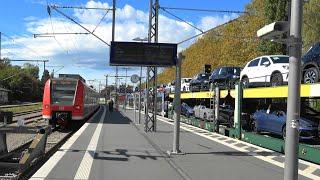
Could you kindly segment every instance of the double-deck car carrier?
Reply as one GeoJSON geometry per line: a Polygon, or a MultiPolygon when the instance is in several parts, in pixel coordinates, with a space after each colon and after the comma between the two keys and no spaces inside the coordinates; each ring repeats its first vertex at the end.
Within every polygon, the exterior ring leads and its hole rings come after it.
{"type": "MultiPolygon", "coordinates": [[[[248,111],[258,105],[251,102],[262,101],[266,102],[279,101],[285,101],[288,96],[288,86],[265,87],[251,88],[243,88],[241,84],[236,84],[235,89],[223,90],[219,90],[219,88],[211,87],[210,91],[202,92],[197,92],[181,93],[181,100],[191,105],[196,105],[200,102],[206,102],[209,107],[212,108],[215,113],[215,121],[206,121],[192,117],[182,117],[181,121],[210,131],[214,131],[221,134],[238,139],[269,149],[279,152],[284,153],[285,143],[283,139],[269,134],[259,134],[249,129],[244,129],[242,125],[241,115],[244,111],[248,111]],[[229,97],[234,103],[234,119],[233,126],[229,127],[223,126],[216,123],[219,116],[219,101],[224,103],[229,97]]],[[[299,142],[299,158],[315,163],[320,164],[320,144],[316,141],[310,142],[299,142]]],[[[320,95],[320,83],[315,84],[301,84],[301,96],[302,102],[313,100],[318,102],[320,95]]],[[[174,94],[170,94],[169,97],[174,98],[174,94]]]]}

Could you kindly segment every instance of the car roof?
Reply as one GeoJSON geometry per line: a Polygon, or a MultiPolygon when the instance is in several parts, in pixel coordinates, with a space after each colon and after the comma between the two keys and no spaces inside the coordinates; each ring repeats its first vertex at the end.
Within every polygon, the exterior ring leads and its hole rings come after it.
{"type": "Polygon", "coordinates": [[[243,68],[239,66],[221,66],[219,67],[218,67],[215,69],[220,68],[243,68]]]}
{"type": "Polygon", "coordinates": [[[260,56],[253,59],[255,59],[263,57],[280,57],[278,56],[283,57],[290,57],[287,55],[262,55],[264,56],[260,56]]]}

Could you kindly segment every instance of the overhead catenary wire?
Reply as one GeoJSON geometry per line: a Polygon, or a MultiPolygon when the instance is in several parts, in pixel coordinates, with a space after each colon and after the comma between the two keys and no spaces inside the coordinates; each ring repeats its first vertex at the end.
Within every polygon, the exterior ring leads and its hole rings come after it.
{"type": "MultiPolygon", "coordinates": [[[[160,9],[174,17],[179,20],[200,31],[202,33],[197,34],[186,39],[177,43],[178,45],[193,39],[204,34],[205,34],[210,31],[221,26],[231,22],[236,19],[234,19],[229,21],[218,26],[211,28],[208,30],[204,31],[192,24],[174,14],[168,11],[169,10],[173,10],[192,11],[208,12],[221,13],[226,13],[245,14],[249,14],[250,16],[250,13],[246,11],[242,11],[226,10],[221,10],[205,9],[187,8],[171,7],[159,6],[159,10],[160,9]]],[[[232,37],[235,38],[239,38],[252,39],[256,39],[252,37],[232,37]]],[[[222,36],[224,35],[218,34],[215,36],[222,36]]]]}
{"type": "Polygon", "coordinates": [[[165,9],[160,7],[160,9],[161,9],[165,12],[179,20],[182,21],[192,27],[203,33],[204,31],[201,29],[192,24],[185,20],[179,17],[165,9]]]}
{"type": "MultiPolygon", "coordinates": [[[[6,52],[8,54],[12,55],[12,57],[16,57],[22,59],[26,58],[27,57],[31,59],[34,57],[28,55],[25,57],[23,57],[13,53],[14,52],[10,52],[10,51],[6,49],[2,49],[2,51],[6,52]]],[[[7,56],[8,59],[13,59],[8,57],[10,56],[7,56]]]]}
{"type": "MultiPolygon", "coordinates": [[[[46,0],[47,4],[47,10],[49,15],[50,22],[53,35],[55,33],[54,30],[54,28],[51,15],[51,11],[48,7],[49,7],[49,3],[48,0],[46,0]]],[[[60,48],[64,50],[65,51],[66,51],[67,56],[68,54],[68,50],[63,47],[61,43],[57,40],[55,36],[53,36],[53,37],[60,48]]]]}
{"type": "MultiPolygon", "coordinates": [[[[36,51],[25,44],[21,42],[19,42],[19,43],[29,50],[34,54],[39,57],[43,58],[44,59],[49,59],[41,55],[36,51]]],[[[11,40],[12,40],[12,42],[16,45],[18,45],[18,41],[17,43],[16,40],[8,35],[6,33],[2,32],[2,35],[7,38],[11,40]]]]}
{"type": "Polygon", "coordinates": [[[86,31],[90,33],[90,34],[94,36],[105,44],[109,46],[111,45],[105,41],[95,34],[93,33],[88,29],[76,21],[75,20],[64,13],[57,8],[55,7],[57,6],[51,5],[49,6],[48,7],[48,13],[52,14],[51,13],[51,9],[50,11],[51,7],[53,9],[60,14],[71,21],[76,24],[82,28],[86,31]]]}
{"type": "Polygon", "coordinates": [[[107,10],[103,17],[101,19],[92,32],[93,34],[95,31],[99,26],[106,16],[108,14],[109,10],[107,10]]]}
{"type": "MultiPolygon", "coordinates": [[[[74,48],[73,50],[73,48],[69,48],[71,52],[72,50],[74,54],[78,55],[78,58],[81,56],[77,53],[76,48],[76,47],[74,39],[69,36],[67,36],[71,38],[71,42],[74,48]]],[[[63,25],[63,26],[66,32],[69,32],[67,27],[66,26],[64,22],[63,25]]],[[[71,56],[72,59],[73,57],[73,59],[76,57],[71,56]]]]}
{"type": "Polygon", "coordinates": [[[162,6],[159,8],[164,9],[179,10],[189,11],[208,12],[223,13],[228,13],[243,14],[248,14],[248,12],[247,11],[243,11],[227,10],[221,10],[205,9],[200,9],[190,8],[186,8],[170,7],[164,7],[162,6]]]}

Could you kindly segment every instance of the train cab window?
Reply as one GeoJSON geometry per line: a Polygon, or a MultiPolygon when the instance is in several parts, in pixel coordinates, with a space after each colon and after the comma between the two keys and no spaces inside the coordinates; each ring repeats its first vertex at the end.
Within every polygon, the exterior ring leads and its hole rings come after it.
{"type": "Polygon", "coordinates": [[[67,105],[73,105],[73,102],[75,93],[77,82],[77,81],[56,80],[53,80],[52,83],[52,104],[67,105]]]}

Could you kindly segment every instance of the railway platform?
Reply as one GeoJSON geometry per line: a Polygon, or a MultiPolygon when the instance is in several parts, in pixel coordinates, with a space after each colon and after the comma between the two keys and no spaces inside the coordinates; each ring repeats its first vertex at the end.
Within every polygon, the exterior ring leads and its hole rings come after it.
{"type": "MultiPolygon", "coordinates": [[[[230,180],[234,179],[259,180],[279,180],[283,179],[283,171],[284,159],[283,155],[272,151],[268,150],[240,141],[181,123],[181,135],[180,139],[181,149],[185,154],[168,156],[166,152],[172,148],[173,126],[173,122],[167,118],[158,117],[157,126],[157,132],[153,133],[143,133],[143,124],[138,125],[133,122],[133,110],[110,112],[103,105],[96,114],[85,124],[30,178],[34,179],[110,179],[114,180],[119,179],[157,179],[161,180],[166,179],[209,179],[230,180]]],[[[299,179],[320,179],[320,169],[318,165],[303,161],[299,161],[299,179]]]]}

